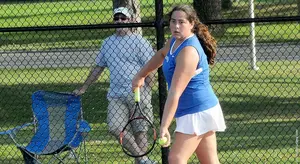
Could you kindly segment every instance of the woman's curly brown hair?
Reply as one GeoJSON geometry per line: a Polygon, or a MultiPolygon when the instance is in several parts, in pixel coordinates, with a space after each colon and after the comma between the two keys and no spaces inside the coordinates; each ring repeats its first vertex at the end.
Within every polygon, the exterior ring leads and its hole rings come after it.
{"type": "Polygon", "coordinates": [[[187,20],[191,23],[194,22],[194,28],[192,32],[195,33],[200,42],[207,57],[208,62],[210,65],[214,65],[215,61],[216,54],[216,50],[217,44],[216,46],[216,41],[212,35],[210,33],[207,26],[201,23],[194,8],[192,6],[188,5],[176,5],[169,14],[169,19],[171,19],[171,15],[172,15],[174,11],[181,11],[185,12],[187,16],[187,20]]]}

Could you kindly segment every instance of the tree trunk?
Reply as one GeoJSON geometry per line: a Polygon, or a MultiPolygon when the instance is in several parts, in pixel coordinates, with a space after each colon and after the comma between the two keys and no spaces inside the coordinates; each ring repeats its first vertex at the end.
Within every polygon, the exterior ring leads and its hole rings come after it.
{"type": "MultiPolygon", "coordinates": [[[[136,22],[141,22],[140,8],[140,4],[139,0],[113,0],[113,7],[114,9],[118,7],[125,7],[131,10],[133,15],[133,21],[136,22]]],[[[133,32],[138,33],[142,35],[142,28],[138,27],[140,28],[132,28],[133,32]]]]}
{"type": "Polygon", "coordinates": [[[227,9],[225,10],[231,9],[233,4],[233,0],[222,0],[222,9],[227,9]]]}
{"type": "MultiPolygon", "coordinates": [[[[211,20],[221,19],[222,17],[221,12],[222,0],[194,0],[193,5],[194,3],[194,7],[197,12],[200,21],[204,23],[211,20]]],[[[210,25],[210,31],[218,35],[222,35],[224,32],[222,25],[210,25]]]]}
{"type": "MultiPolygon", "coordinates": [[[[300,0],[297,1],[298,11],[298,16],[300,16],[300,0]]],[[[300,22],[299,20],[298,22],[300,22]]]]}
{"type": "Polygon", "coordinates": [[[209,0],[211,1],[205,0],[194,0],[194,6],[196,10],[201,21],[205,22],[211,20],[217,19],[221,19],[221,5],[222,0],[209,0]]]}

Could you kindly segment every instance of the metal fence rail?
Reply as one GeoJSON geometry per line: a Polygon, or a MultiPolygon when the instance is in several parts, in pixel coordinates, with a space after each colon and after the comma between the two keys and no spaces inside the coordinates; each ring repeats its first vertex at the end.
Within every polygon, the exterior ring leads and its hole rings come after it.
{"type": "MultiPolygon", "coordinates": [[[[300,101],[300,59],[300,0],[259,0],[255,1],[247,0],[213,0],[209,1],[177,0],[166,1],[152,0],[136,0],[140,5],[140,14],[141,22],[125,24],[120,26],[133,28],[141,28],[143,37],[149,41],[154,49],[162,48],[166,39],[170,37],[167,14],[175,3],[185,3],[193,5],[199,10],[200,17],[204,23],[208,25],[218,42],[216,65],[212,67],[210,79],[213,87],[219,99],[226,119],[227,129],[224,133],[217,133],[220,163],[296,163],[300,161],[299,153],[300,101]],[[215,15],[209,13],[211,7],[215,7],[215,15]]],[[[105,38],[113,34],[119,25],[113,24],[113,1],[108,0],[46,1],[14,1],[0,1],[0,131],[2,132],[22,124],[33,121],[31,94],[38,90],[43,90],[61,92],[71,92],[82,86],[90,70],[95,64],[95,59],[105,38]]],[[[83,118],[88,121],[91,127],[84,148],[75,149],[76,152],[86,151],[89,163],[134,163],[135,159],[125,155],[116,139],[109,131],[107,120],[108,101],[106,96],[108,92],[110,72],[106,69],[95,83],[91,85],[82,96],[83,118]]],[[[154,122],[158,130],[161,115],[167,93],[166,86],[161,70],[159,68],[154,83],[151,102],[154,114],[154,122]]],[[[23,156],[8,135],[0,135],[0,163],[24,163],[23,156]]],[[[21,130],[15,138],[21,146],[29,143],[37,127],[31,126],[21,130]]],[[[163,164],[167,162],[168,148],[162,148],[157,145],[148,157],[163,164]]],[[[65,163],[76,163],[74,156],[66,154],[65,163]]],[[[50,159],[46,156],[37,156],[44,163],[48,163],[50,159]]],[[[197,163],[197,157],[193,156],[188,163],[197,163]]],[[[79,158],[79,163],[84,163],[85,158],[79,158]]],[[[58,163],[60,160],[53,160],[49,163],[58,163]]]]}

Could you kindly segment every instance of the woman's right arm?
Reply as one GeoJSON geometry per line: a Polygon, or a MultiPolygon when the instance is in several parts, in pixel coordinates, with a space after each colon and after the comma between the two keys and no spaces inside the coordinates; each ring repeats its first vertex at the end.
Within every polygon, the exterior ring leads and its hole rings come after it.
{"type": "Polygon", "coordinates": [[[164,59],[168,52],[169,51],[170,43],[171,39],[170,41],[169,39],[165,46],[156,52],[155,54],[144,66],[135,76],[132,81],[132,88],[133,90],[138,87],[140,87],[144,85],[144,81],[147,76],[153,71],[160,67],[163,63],[164,59]]]}

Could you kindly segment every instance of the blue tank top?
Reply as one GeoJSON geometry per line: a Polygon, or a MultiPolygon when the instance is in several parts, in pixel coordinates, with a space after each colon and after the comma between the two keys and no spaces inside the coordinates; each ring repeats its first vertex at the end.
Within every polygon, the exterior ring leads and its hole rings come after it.
{"type": "Polygon", "coordinates": [[[180,117],[187,114],[191,114],[206,110],[218,104],[218,100],[210,84],[209,77],[209,67],[208,63],[207,58],[201,45],[196,35],[192,35],[192,36],[188,38],[180,44],[176,50],[172,52],[172,48],[175,42],[175,38],[171,39],[171,44],[170,50],[166,56],[163,63],[162,69],[166,80],[168,85],[168,89],[170,89],[171,83],[175,69],[176,65],[176,58],[180,51],[185,47],[190,46],[194,47],[197,51],[200,59],[198,63],[197,70],[203,70],[192,78],[183,92],[179,100],[178,107],[175,114],[175,117],[180,117]]]}

